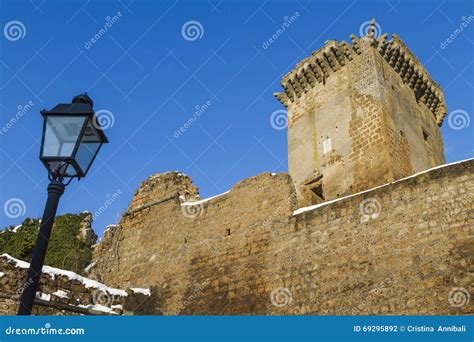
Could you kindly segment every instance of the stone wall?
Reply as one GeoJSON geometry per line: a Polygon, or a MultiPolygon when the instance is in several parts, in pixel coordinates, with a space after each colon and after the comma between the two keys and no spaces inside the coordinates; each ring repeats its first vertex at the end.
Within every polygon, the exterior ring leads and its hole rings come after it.
{"type": "MultiPolygon", "coordinates": [[[[37,315],[100,315],[141,314],[146,313],[146,308],[152,294],[139,289],[123,290],[109,287],[96,281],[81,276],[73,272],[51,267],[45,266],[42,274],[33,312],[37,315]]],[[[3,253],[0,257],[0,315],[15,315],[18,309],[20,294],[26,288],[31,284],[25,282],[26,274],[29,264],[3,253]]]]}
{"type": "Polygon", "coordinates": [[[94,253],[95,266],[92,270],[92,276],[113,287],[150,287],[156,295],[151,309],[166,315],[185,314],[446,314],[473,313],[474,309],[469,301],[462,302],[474,290],[472,229],[473,225],[474,160],[441,167],[364,192],[311,207],[297,209],[296,194],[291,178],[285,174],[264,174],[239,182],[227,193],[205,200],[199,200],[196,188],[187,176],[177,173],[155,175],[141,185],[128,211],[117,227],[110,228],[94,253]]]}
{"type": "Polygon", "coordinates": [[[289,172],[295,183],[299,205],[304,206],[362,191],[444,163],[443,144],[439,128],[446,113],[443,93],[418,60],[398,36],[393,35],[389,42],[386,34],[379,37],[374,37],[375,22],[372,23],[372,31],[360,39],[351,34],[352,46],[344,41],[340,42],[333,40],[326,41],[324,46],[297,64],[291,72],[284,76],[281,82],[284,92],[274,94],[288,109],[288,150],[289,172]]]}
{"type": "Polygon", "coordinates": [[[208,200],[189,202],[186,193],[196,200],[196,189],[187,176],[176,172],[153,176],[143,183],[132,201],[130,208],[117,227],[109,229],[94,253],[95,265],[91,272],[98,280],[117,287],[152,287],[160,298],[159,311],[165,314],[192,313],[226,313],[232,310],[250,312],[256,311],[257,302],[264,306],[268,298],[260,296],[264,289],[264,284],[258,275],[267,267],[272,257],[263,253],[271,244],[271,234],[277,231],[289,230],[291,214],[296,207],[296,200],[290,196],[295,190],[288,174],[265,174],[247,179],[235,185],[229,192],[208,200]],[[222,306],[231,299],[240,303],[235,308],[222,306]],[[195,296],[206,302],[205,307],[197,309],[195,296]],[[146,198],[152,205],[140,202],[139,198],[146,198]],[[155,193],[159,200],[145,194],[155,193]],[[253,292],[259,287],[259,293],[253,292]]]}
{"type": "Polygon", "coordinates": [[[272,284],[290,289],[294,304],[273,312],[294,314],[301,313],[324,314],[445,314],[474,313],[474,306],[466,302],[462,308],[453,308],[448,297],[454,297],[461,288],[470,293],[474,292],[474,275],[472,267],[474,259],[473,220],[474,160],[433,170],[410,178],[310,210],[297,210],[295,231],[275,241],[275,245],[285,245],[280,255],[292,257],[291,262],[276,261],[272,284]]]}

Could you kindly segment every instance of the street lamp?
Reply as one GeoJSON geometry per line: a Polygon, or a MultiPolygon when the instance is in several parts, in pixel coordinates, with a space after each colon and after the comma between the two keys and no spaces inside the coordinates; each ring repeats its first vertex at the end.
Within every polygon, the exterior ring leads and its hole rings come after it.
{"type": "Polygon", "coordinates": [[[101,146],[108,141],[93,111],[93,102],[87,94],[82,94],[74,97],[71,104],[59,104],[49,111],[41,111],[44,120],[41,146],[40,159],[47,168],[50,182],[48,189],[48,196],[35,246],[33,250],[32,258],[23,288],[17,315],[30,315],[31,313],[37,289],[59,200],[66,186],[75,178],[85,177],[101,146]]]}

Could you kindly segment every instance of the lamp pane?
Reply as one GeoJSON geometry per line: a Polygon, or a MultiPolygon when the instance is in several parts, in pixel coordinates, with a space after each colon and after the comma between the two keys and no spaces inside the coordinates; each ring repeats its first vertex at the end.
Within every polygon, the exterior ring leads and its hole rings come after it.
{"type": "Polygon", "coordinates": [[[83,172],[83,173],[87,173],[88,168],[92,161],[96,153],[100,147],[101,143],[90,143],[85,142],[87,143],[81,143],[76,154],[76,155],[75,159],[83,172]]]}
{"type": "Polygon", "coordinates": [[[72,177],[77,176],[77,173],[75,169],[72,165],[65,166],[66,164],[65,162],[53,161],[49,161],[51,162],[47,162],[51,171],[54,171],[58,173],[65,177],[72,177]],[[61,166],[61,170],[57,170],[60,168],[61,166]]]}
{"type": "Polygon", "coordinates": [[[75,159],[84,174],[86,173],[96,154],[102,143],[98,133],[91,120],[88,120],[85,131],[75,157],[75,159]]]}
{"type": "Polygon", "coordinates": [[[43,150],[41,155],[44,157],[69,157],[71,156],[86,118],[85,116],[48,116],[46,119],[46,125],[43,150]]]}

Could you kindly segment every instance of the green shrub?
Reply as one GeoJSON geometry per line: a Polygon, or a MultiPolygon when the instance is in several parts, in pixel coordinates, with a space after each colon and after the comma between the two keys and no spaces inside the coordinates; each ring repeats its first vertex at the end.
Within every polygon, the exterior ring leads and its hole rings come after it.
{"type": "MultiPolygon", "coordinates": [[[[49,243],[45,261],[45,265],[73,271],[80,274],[84,274],[84,269],[91,261],[91,246],[85,241],[79,238],[81,224],[88,214],[82,213],[80,214],[67,214],[56,217],[49,243]]],[[[13,226],[8,227],[7,229],[0,233],[0,254],[7,253],[14,257],[25,261],[30,262],[40,223],[38,219],[33,219],[27,218],[15,232],[13,226]]]]}

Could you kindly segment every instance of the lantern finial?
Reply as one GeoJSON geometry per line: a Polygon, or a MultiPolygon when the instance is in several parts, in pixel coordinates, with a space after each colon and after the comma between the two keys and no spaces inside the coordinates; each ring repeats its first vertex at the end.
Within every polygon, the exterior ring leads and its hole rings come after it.
{"type": "Polygon", "coordinates": [[[72,99],[72,103],[86,103],[90,104],[91,107],[93,107],[93,103],[94,104],[92,100],[87,94],[88,93],[84,93],[76,96],[72,99]]]}

